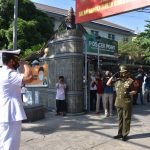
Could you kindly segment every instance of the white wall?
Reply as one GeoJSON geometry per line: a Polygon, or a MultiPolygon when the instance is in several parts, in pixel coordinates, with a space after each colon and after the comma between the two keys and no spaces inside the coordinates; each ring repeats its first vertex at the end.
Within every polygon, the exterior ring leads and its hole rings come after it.
{"type": "Polygon", "coordinates": [[[106,38],[108,38],[108,34],[112,34],[115,35],[115,40],[118,41],[122,41],[125,39],[123,38],[128,38],[130,42],[132,39],[132,37],[127,35],[119,34],[114,31],[116,30],[112,30],[112,32],[108,32],[104,30],[100,30],[87,27],[85,27],[85,28],[89,34],[91,34],[91,30],[94,30],[99,32],[99,36],[106,38]]]}

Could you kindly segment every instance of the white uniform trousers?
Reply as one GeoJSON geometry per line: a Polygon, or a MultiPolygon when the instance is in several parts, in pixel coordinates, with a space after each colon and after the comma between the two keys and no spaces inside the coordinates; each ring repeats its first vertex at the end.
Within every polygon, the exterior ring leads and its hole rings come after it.
{"type": "Polygon", "coordinates": [[[14,122],[10,122],[0,123],[0,150],[19,150],[20,144],[21,128],[21,121],[12,121],[14,122]]]}

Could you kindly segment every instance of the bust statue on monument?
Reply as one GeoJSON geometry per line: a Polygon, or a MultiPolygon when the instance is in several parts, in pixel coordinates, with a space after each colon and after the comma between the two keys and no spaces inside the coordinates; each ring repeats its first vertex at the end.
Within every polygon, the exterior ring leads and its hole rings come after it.
{"type": "Polygon", "coordinates": [[[65,24],[66,22],[67,29],[75,29],[76,26],[75,21],[75,17],[73,8],[71,7],[68,11],[68,15],[65,19],[65,24]]]}

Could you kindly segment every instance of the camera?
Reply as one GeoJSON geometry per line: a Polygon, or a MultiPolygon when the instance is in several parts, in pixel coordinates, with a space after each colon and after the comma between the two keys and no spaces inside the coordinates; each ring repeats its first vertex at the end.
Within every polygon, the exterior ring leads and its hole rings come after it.
{"type": "Polygon", "coordinates": [[[124,98],[130,98],[130,94],[128,90],[128,88],[124,93],[124,98]]]}

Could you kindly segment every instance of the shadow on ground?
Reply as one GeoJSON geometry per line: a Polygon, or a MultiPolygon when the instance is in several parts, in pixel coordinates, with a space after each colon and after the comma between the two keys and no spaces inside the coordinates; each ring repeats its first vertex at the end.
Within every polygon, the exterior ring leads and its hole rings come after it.
{"type": "MultiPolygon", "coordinates": [[[[27,128],[23,127],[22,131],[30,131],[35,132],[41,134],[45,136],[46,135],[51,134],[55,132],[70,131],[88,131],[97,134],[112,138],[114,135],[110,135],[109,132],[103,132],[103,130],[109,130],[107,131],[114,129],[117,133],[118,124],[117,120],[117,116],[116,113],[113,117],[107,118],[105,118],[101,113],[98,117],[96,114],[92,113],[85,114],[80,116],[63,116],[65,117],[59,116],[55,116],[55,113],[53,112],[48,112],[46,113],[46,117],[45,119],[30,123],[23,123],[26,124],[30,124],[30,127],[27,128]]],[[[149,106],[142,106],[142,107],[138,105],[139,106],[133,107],[133,115],[132,120],[134,121],[134,125],[132,125],[132,127],[139,126],[140,121],[136,116],[136,115],[140,115],[144,116],[149,115],[150,111],[149,106]]],[[[138,134],[132,135],[131,134],[130,139],[150,138],[150,133],[144,133],[142,134],[138,134]]],[[[141,146],[139,147],[144,147],[144,145],[141,145],[137,143],[135,143],[131,141],[130,143],[137,145],[141,146]]],[[[146,148],[150,148],[150,147],[146,147],[146,148]]]]}

